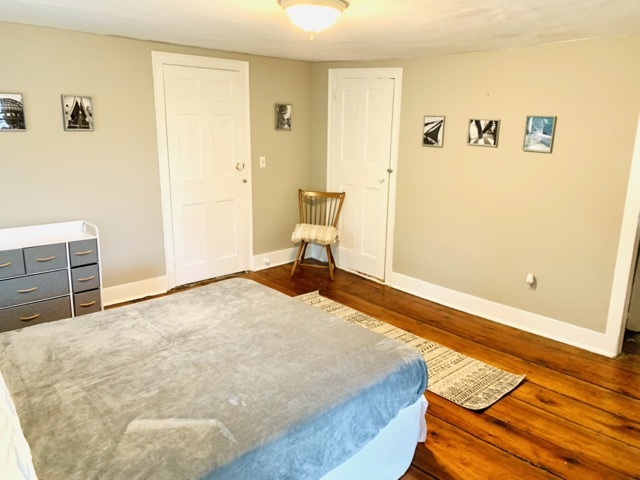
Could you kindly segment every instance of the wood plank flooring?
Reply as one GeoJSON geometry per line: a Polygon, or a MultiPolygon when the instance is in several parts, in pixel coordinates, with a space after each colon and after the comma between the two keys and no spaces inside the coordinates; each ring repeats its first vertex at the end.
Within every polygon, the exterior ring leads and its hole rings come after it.
{"type": "Polygon", "coordinates": [[[342,271],[337,271],[334,283],[329,280],[326,270],[302,269],[292,278],[288,277],[290,266],[285,265],[242,275],[289,295],[296,295],[316,290],[325,296],[416,334],[508,371],[527,374],[526,380],[514,391],[483,412],[471,412],[428,392],[429,408],[427,413],[428,431],[427,443],[418,445],[412,466],[402,480],[447,479],[640,479],[640,335],[628,334],[623,355],[616,359],[610,359],[444,307],[342,271]]]}

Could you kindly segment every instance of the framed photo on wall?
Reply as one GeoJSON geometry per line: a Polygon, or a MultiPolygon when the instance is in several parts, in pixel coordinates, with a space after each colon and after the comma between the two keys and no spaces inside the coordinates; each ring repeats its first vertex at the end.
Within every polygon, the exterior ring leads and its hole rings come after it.
{"type": "Polygon", "coordinates": [[[500,123],[500,120],[470,119],[468,127],[468,137],[467,141],[468,145],[493,147],[497,147],[500,123]]]}
{"type": "Polygon", "coordinates": [[[18,93],[0,93],[0,131],[25,131],[26,127],[24,111],[23,95],[18,93]]]}
{"type": "Polygon", "coordinates": [[[288,104],[276,104],[275,108],[276,130],[281,130],[288,131],[292,129],[292,105],[288,104]]]}
{"type": "Polygon", "coordinates": [[[424,116],[422,145],[430,147],[442,147],[443,145],[444,128],[445,116],[424,116]]]}
{"type": "Polygon", "coordinates": [[[556,121],[557,117],[553,116],[527,116],[526,122],[523,151],[529,152],[548,153],[552,152],[556,121]]]}
{"type": "Polygon", "coordinates": [[[62,100],[64,127],[64,131],[94,131],[94,126],[93,110],[91,97],[71,95],[62,95],[62,100]]]}

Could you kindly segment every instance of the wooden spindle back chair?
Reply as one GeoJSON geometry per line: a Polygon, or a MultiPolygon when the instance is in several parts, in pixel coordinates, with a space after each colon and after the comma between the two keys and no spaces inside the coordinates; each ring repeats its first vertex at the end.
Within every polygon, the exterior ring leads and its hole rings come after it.
{"type": "Polygon", "coordinates": [[[301,242],[291,272],[292,277],[299,265],[328,268],[331,280],[334,280],[335,260],[331,250],[331,245],[337,241],[338,235],[337,226],[345,196],[345,192],[330,192],[312,191],[300,189],[298,193],[300,222],[292,234],[293,243],[301,242]],[[327,265],[317,264],[304,264],[307,247],[309,243],[321,245],[325,247],[327,255],[327,265]]]}

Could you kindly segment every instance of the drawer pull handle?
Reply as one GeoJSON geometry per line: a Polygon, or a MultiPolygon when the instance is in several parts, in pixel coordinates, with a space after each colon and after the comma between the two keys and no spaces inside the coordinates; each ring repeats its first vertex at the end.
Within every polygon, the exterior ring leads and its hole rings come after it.
{"type": "Polygon", "coordinates": [[[86,303],[83,303],[78,306],[85,308],[90,307],[96,304],[97,302],[95,299],[94,301],[86,303]]]}
{"type": "Polygon", "coordinates": [[[96,278],[95,274],[94,276],[93,274],[92,276],[84,278],[82,278],[78,279],[78,282],[87,282],[92,280],[96,278]]]}
{"type": "Polygon", "coordinates": [[[18,290],[17,293],[25,294],[26,293],[30,293],[35,291],[39,288],[37,287],[31,287],[33,288],[18,290]]]}
{"type": "Polygon", "coordinates": [[[11,266],[13,262],[6,262],[8,263],[1,264],[0,267],[1,268],[3,268],[11,266]]]}
{"type": "Polygon", "coordinates": [[[26,322],[34,320],[41,316],[41,314],[37,314],[27,317],[20,317],[20,320],[26,322]]]}
{"type": "Polygon", "coordinates": [[[53,256],[42,258],[37,258],[36,261],[39,262],[47,262],[55,259],[56,257],[55,255],[51,255],[53,256]]]}
{"type": "Polygon", "coordinates": [[[74,254],[79,256],[86,255],[93,253],[95,251],[93,249],[89,250],[80,252],[73,252],[76,253],[74,254]]]}

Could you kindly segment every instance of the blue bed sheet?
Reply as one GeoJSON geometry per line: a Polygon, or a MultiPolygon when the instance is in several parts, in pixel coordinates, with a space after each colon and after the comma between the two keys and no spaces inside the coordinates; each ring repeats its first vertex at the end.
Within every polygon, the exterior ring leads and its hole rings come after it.
{"type": "Polygon", "coordinates": [[[98,313],[0,334],[0,368],[14,399],[39,477],[43,479],[259,479],[315,479],[324,475],[362,448],[403,408],[417,401],[427,386],[427,370],[421,355],[411,347],[346,322],[247,279],[231,279],[191,290],[98,313]]]}

